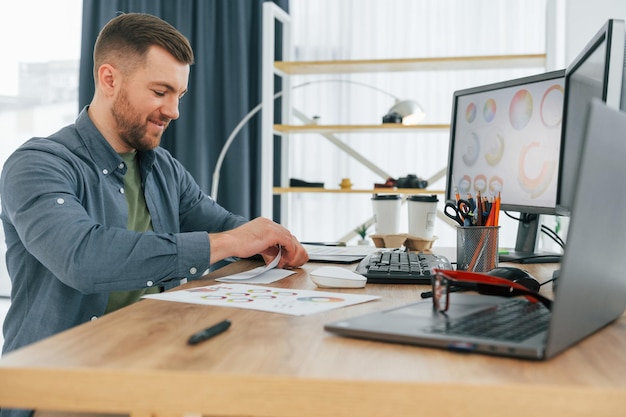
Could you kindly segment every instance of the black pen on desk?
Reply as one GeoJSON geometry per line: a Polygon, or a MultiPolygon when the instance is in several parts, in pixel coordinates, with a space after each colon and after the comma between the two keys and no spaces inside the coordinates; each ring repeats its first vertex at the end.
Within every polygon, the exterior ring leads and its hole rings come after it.
{"type": "Polygon", "coordinates": [[[230,327],[231,323],[229,320],[224,320],[210,327],[200,331],[192,335],[188,340],[188,345],[195,345],[199,343],[207,340],[211,338],[220,334],[225,331],[230,327]]]}

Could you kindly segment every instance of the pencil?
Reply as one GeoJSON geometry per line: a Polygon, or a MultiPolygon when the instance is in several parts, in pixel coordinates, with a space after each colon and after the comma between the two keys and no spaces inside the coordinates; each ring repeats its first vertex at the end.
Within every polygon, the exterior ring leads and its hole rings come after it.
{"type": "Polygon", "coordinates": [[[477,192],[476,200],[477,208],[476,206],[477,218],[477,225],[479,226],[483,226],[483,200],[482,200],[480,191],[477,192]]]}
{"type": "Polygon", "coordinates": [[[499,226],[499,218],[500,210],[501,198],[501,194],[499,191],[495,201],[495,213],[494,222],[493,226],[499,226]]]}

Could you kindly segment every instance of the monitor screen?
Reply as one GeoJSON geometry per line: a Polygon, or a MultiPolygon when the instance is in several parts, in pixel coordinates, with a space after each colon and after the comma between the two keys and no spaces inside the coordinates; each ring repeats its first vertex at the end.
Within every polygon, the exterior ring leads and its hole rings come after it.
{"type": "MultiPolygon", "coordinates": [[[[561,163],[559,175],[559,186],[557,196],[558,212],[562,214],[569,214],[577,181],[577,177],[587,122],[588,112],[592,98],[597,98],[603,100],[607,106],[616,109],[620,108],[624,70],[624,39],[625,35],[624,22],[620,20],[609,20],[585,47],[566,69],[565,82],[566,86],[565,97],[566,104],[564,111],[562,128],[561,163]]],[[[626,106],[623,102],[622,107],[626,106]]]]}
{"type": "Polygon", "coordinates": [[[451,129],[446,200],[454,200],[456,189],[463,199],[469,194],[487,196],[501,195],[501,208],[505,210],[554,215],[556,207],[558,169],[560,152],[564,89],[564,70],[517,79],[454,92],[451,129]]]}
{"type": "Polygon", "coordinates": [[[457,193],[462,198],[481,196],[501,196],[501,209],[520,212],[515,248],[499,255],[501,261],[534,262],[559,262],[559,254],[540,253],[536,249],[540,225],[539,214],[556,214],[557,191],[564,93],[564,69],[458,91],[453,94],[452,116],[446,191],[446,201],[455,201],[457,193]]]}

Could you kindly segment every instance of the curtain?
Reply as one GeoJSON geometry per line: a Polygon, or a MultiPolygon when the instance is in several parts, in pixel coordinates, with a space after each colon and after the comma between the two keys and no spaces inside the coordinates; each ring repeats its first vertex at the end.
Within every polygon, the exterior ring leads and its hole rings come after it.
{"type": "MultiPolygon", "coordinates": [[[[172,153],[190,172],[205,192],[210,193],[213,172],[220,150],[230,133],[244,116],[261,101],[262,0],[84,0],[79,87],[79,108],[90,103],[94,91],[93,68],[93,46],[100,29],[112,18],[122,12],[137,12],[153,14],[169,22],[188,38],[194,50],[196,62],[191,68],[188,92],[180,103],[180,118],[172,123],[164,135],[161,145],[172,153]]],[[[226,156],[221,171],[218,202],[227,209],[251,219],[260,214],[260,122],[256,116],[240,132],[226,156]]],[[[281,7],[288,11],[288,0],[274,0],[281,7]]]]}

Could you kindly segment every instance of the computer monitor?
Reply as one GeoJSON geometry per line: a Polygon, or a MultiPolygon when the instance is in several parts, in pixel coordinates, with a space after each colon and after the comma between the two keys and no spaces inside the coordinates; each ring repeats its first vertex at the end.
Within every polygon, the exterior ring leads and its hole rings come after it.
{"type": "Polygon", "coordinates": [[[574,191],[576,186],[581,156],[587,123],[588,111],[592,98],[598,98],[604,101],[608,107],[626,109],[626,88],[624,65],[626,65],[624,53],[625,39],[625,25],[623,20],[608,20],[567,68],[565,78],[565,103],[562,127],[561,164],[560,163],[557,199],[557,207],[560,214],[568,215],[572,204],[574,191]]]}
{"type": "Polygon", "coordinates": [[[482,196],[501,196],[501,210],[520,212],[515,249],[500,252],[500,261],[535,262],[555,262],[560,259],[558,254],[537,252],[537,245],[540,227],[539,214],[556,214],[557,191],[564,92],[564,69],[492,84],[456,91],[453,95],[452,114],[446,190],[446,201],[456,201],[456,191],[463,199],[470,193],[475,197],[479,190],[482,196]]]}

